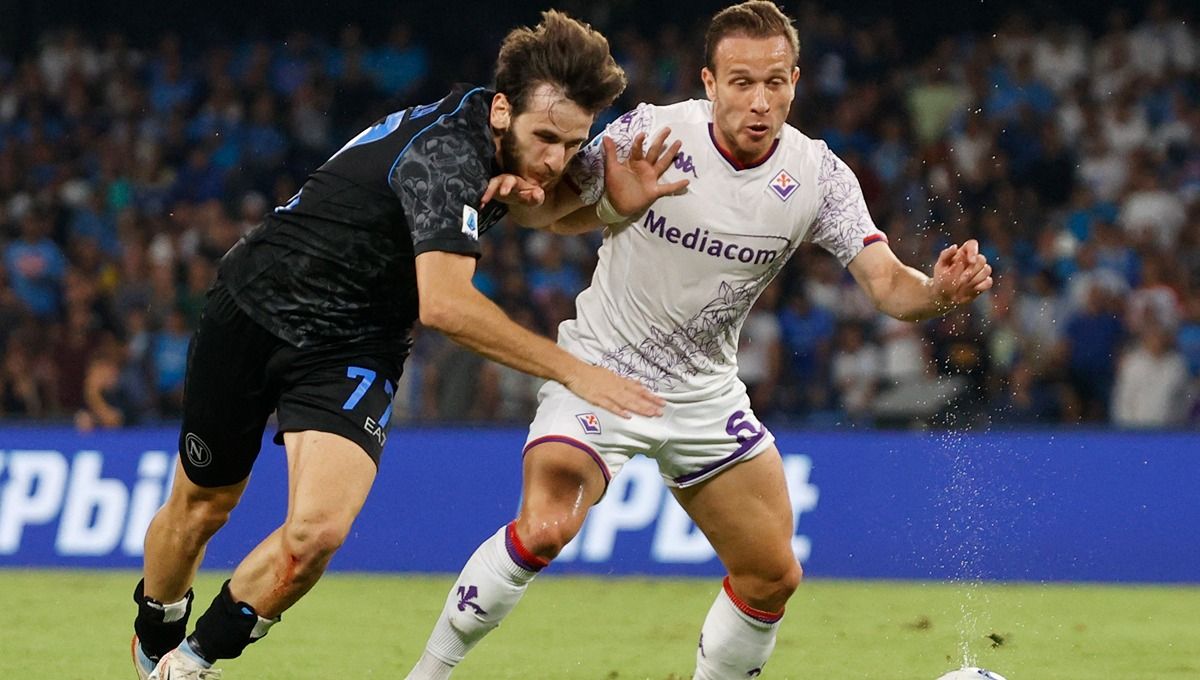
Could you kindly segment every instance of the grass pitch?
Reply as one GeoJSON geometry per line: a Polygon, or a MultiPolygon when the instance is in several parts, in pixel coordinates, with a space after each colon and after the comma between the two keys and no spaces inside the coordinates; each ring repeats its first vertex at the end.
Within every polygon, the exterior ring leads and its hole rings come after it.
{"type": "MultiPolygon", "coordinates": [[[[894,582],[806,581],[793,599],[763,680],[931,680],[967,659],[1017,680],[1173,680],[1200,676],[1200,587],[1148,587],[962,584],[894,582]]],[[[572,578],[544,575],[537,580],[515,612],[472,653],[455,674],[456,680],[635,680],[690,679],[698,629],[720,584],[713,581],[572,578]]],[[[242,658],[221,663],[227,680],[319,680],[349,678],[404,678],[420,651],[452,581],[449,577],[329,574],[265,639],[249,648],[242,658]]],[[[128,653],[134,607],[129,595],[138,576],[128,572],[0,570],[0,678],[133,679],[128,653]]],[[[225,575],[204,572],[197,585],[197,610],[204,609],[225,575]]]]}

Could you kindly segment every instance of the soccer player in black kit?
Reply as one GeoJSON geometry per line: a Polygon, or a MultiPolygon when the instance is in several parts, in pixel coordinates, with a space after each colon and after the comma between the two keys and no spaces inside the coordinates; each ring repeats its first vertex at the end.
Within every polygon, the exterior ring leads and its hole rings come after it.
{"type": "MultiPolygon", "coordinates": [[[[371,487],[386,437],[393,393],[417,320],[490,359],[561,383],[596,406],[621,414],[659,415],[662,401],[639,384],[574,358],[551,341],[522,329],[471,285],[481,233],[505,214],[504,201],[531,205],[543,199],[587,137],[595,114],[612,103],[626,84],[602,34],[553,10],[534,28],[515,28],[503,41],[496,67],[496,90],[458,85],[441,101],[396,111],[352,139],[311,175],[290,202],[276,209],[224,257],[190,349],[177,473],[169,498],[149,526],[145,540],[144,575],[133,594],[138,607],[131,653],[141,679],[219,678],[212,662],[238,656],[314,585],[349,531],[371,487]],[[185,638],[193,596],[191,586],[209,538],[224,524],[243,492],[271,412],[279,419],[275,441],[286,447],[290,498],[284,523],[248,554],[185,638]]],[[[664,150],[661,137],[639,167],[622,167],[654,199],[656,181],[678,147],[664,150]]]]}

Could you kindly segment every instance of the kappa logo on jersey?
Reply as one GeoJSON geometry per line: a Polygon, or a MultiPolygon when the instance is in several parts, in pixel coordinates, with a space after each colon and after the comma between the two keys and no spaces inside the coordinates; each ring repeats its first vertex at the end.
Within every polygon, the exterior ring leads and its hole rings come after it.
{"type": "Polygon", "coordinates": [[[601,427],[599,419],[597,415],[589,412],[590,413],[577,414],[576,417],[580,424],[586,434],[593,434],[597,435],[601,434],[601,427]]]}
{"type": "Polygon", "coordinates": [[[191,463],[197,467],[207,467],[212,461],[212,454],[209,448],[203,440],[193,433],[188,433],[185,437],[185,453],[191,463]]]}
{"type": "Polygon", "coordinates": [[[479,235],[479,224],[478,213],[475,209],[468,205],[464,205],[462,227],[462,233],[478,241],[479,235]]]}
{"type": "Polygon", "coordinates": [[[781,200],[786,201],[791,197],[798,186],[798,184],[785,170],[781,170],[771,181],[769,186],[781,200]]]}
{"type": "Polygon", "coordinates": [[[693,159],[692,155],[685,155],[681,150],[675,157],[673,163],[674,167],[685,174],[690,174],[694,177],[698,178],[698,176],[693,159]]]}

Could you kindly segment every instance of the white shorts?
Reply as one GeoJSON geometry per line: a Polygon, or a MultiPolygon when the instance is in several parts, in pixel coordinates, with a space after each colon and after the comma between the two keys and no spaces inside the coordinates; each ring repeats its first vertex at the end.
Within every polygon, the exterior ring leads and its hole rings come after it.
{"type": "Polygon", "coordinates": [[[690,402],[668,402],[661,417],[651,418],[634,415],[627,420],[587,403],[557,382],[546,382],[538,394],[539,406],[530,428],[524,452],[541,443],[558,442],[574,446],[590,456],[600,467],[607,484],[629,458],[640,453],[657,461],[661,475],[669,487],[685,487],[697,484],[717,475],[728,467],[756,456],[774,443],[774,436],[754,417],[745,387],[740,381],[734,381],[727,392],[707,400],[690,402]]]}

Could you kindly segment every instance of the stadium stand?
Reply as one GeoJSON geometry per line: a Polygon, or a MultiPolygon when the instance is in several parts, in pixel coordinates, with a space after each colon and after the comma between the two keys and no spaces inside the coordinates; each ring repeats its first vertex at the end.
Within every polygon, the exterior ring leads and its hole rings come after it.
{"type": "MultiPolygon", "coordinates": [[[[852,18],[808,3],[799,8],[803,75],[791,123],[826,142],[857,172],[875,219],[904,261],[930,264],[942,245],[978,237],[999,278],[973,311],[914,327],[891,322],[875,312],[837,262],[816,249],[802,250],[760,302],[744,333],[741,362],[759,414],[772,421],[815,426],[842,422],[966,426],[1085,423],[1140,427],[1188,427],[1200,422],[1200,39],[1183,10],[1157,0],[1135,15],[1113,8],[1100,26],[1010,11],[988,28],[971,28],[924,46],[891,18],[852,18]]],[[[46,28],[31,47],[0,55],[0,418],[73,421],[81,430],[152,422],[177,416],[189,335],[220,256],[272,206],[285,203],[305,176],[342,143],[396,104],[436,100],[452,79],[486,82],[489,52],[470,52],[449,65],[417,31],[400,22],[375,34],[354,25],[291,31],[282,37],[203,39],[167,32],[144,44],[121,32],[76,27],[46,28]]],[[[553,238],[503,224],[487,235],[476,284],[523,323],[551,336],[591,274],[600,237],[553,238]]],[[[537,383],[457,348],[435,333],[421,333],[396,404],[404,418],[524,422],[533,413],[537,383]]],[[[636,23],[588,16],[610,36],[631,85],[607,120],[638,101],[669,102],[700,96],[700,48],[692,25],[636,23]]]]}

